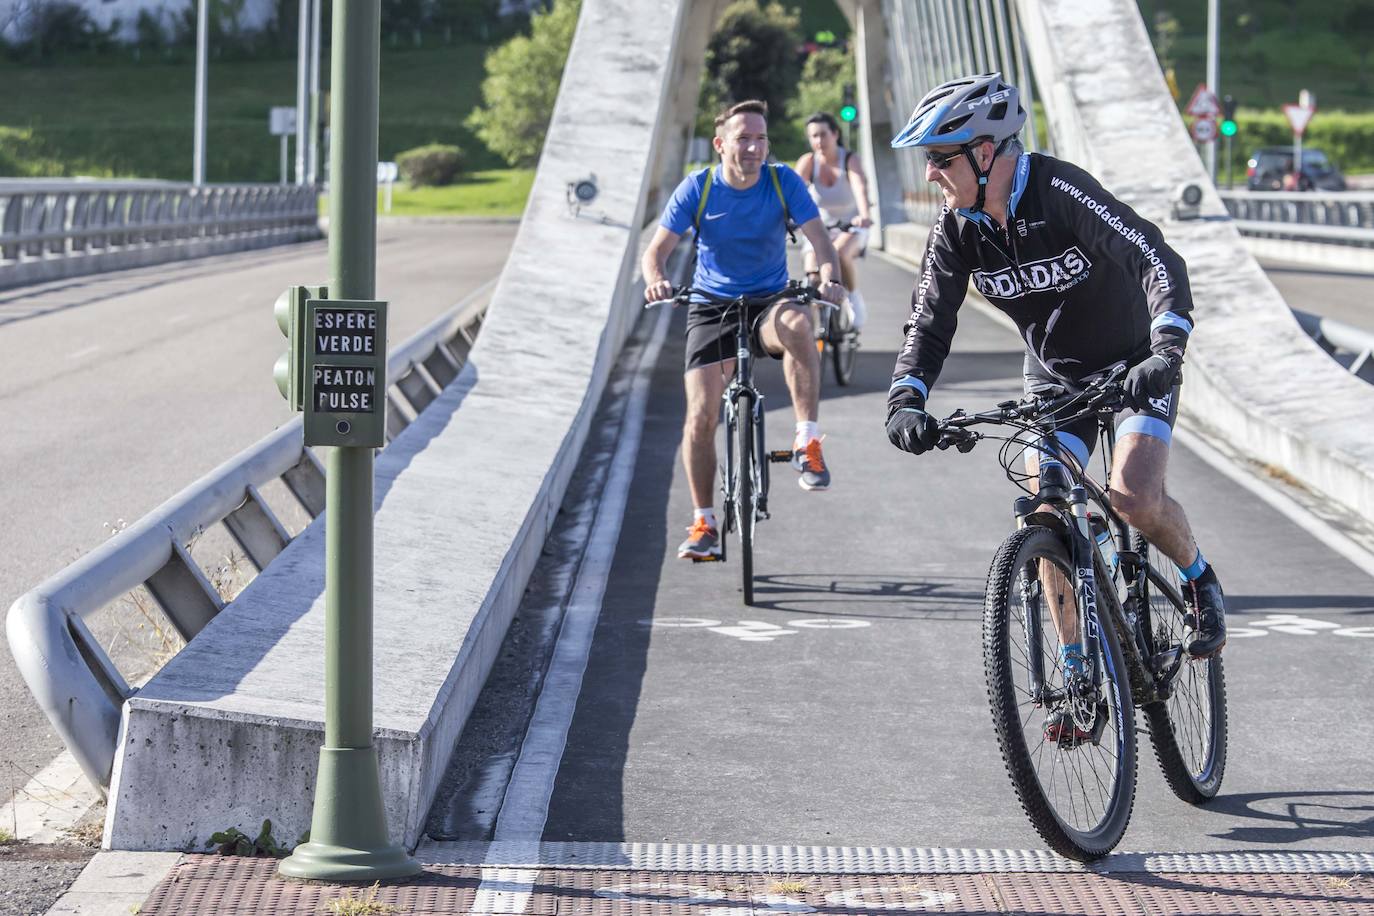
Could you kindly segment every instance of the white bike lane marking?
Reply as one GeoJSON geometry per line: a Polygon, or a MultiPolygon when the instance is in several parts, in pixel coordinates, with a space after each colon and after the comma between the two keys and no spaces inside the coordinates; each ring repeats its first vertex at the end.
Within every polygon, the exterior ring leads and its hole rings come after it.
{"type": "Polygon", "coordinates": [[[702,629],[746,642],[771,642],[782,636],[797,635],[800,630],[842,630],[866,628],[872,625],[870,621],[847,618],[808,618],[788,621],[782,626],[762,621],[744,620],[728,625],[717,619],[690,617],[641,618],[640,625],[649,627],[675,629],[702,629]]]}
{"type": "Polygon", "coordinates": [[[1244,626],[1228,626],[1228,638],[1246,638],[1267,636],[1271,633],[1282,633],[1287,635],[1306,636],[1331,635],[1344,637],[1365,638],[1374,637],[1374,626],[1362,626],[1346,627],[1338,623],[1292,614],[1275,613],[1255,620],[1243,620],[1244,626]]]}

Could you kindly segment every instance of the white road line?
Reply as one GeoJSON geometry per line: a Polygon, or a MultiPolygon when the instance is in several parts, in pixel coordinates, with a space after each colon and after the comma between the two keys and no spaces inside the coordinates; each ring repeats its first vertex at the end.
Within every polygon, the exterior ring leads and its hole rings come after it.
{"type": "Polygon", "coordinates": [[[16,838],[35,843],[51,843],[62,839],[64,832],[78,821],[100,797],[70,753],[64,749],[43,769],[29,779],[24,787],[15,791],[12,800],[0,807],[0,829],[12,833],[16,838]]]}
{"type": "Polygon", "coordinates": [[[645,419],[651,375],[669,325],[669,309],[662,308],[649,342],[644,348],[622,424],[622,429],[590,538],[572,593],[548,672],[516,764],[494,832],[496,841],[527,840],[536,842],[541,838],[558,768],[565,745],[623,519],[645,419]]]}
{"type": "Polygon", "coordinates": [[[67,355],[70,360],[77,360],[82,359],[95,353],[102,349],[102,345],[93,345],[72,352],[67,355]]]}
{"type": "MultiPolygon", "coordinates": [[[[1348,560],[1367,575],[1374,576],[1374,553],[1330,524],[1303,505],[1210,445],[1186,418],[1180,416],[1174,438],[1215,470],[1253,494],[1332,550],[1348,560]]],[[[1013,320],[971,290],[967,300],[980,312],[1019,335],[1013,320]]],[[[908,271],[914,270],[909,262],[884,252],[876,252],[883,260],[908,271]]]]}
{"type": "MultiPolygon", "coordinates": [[[[621,528],[640,443],[652,374],[668,329],[670,310],[662,307],[649,340],[641,354],[611,466],[544,683],[538,699],[495,826],[494,839],[523,850],[528,861],[535,861],[558,769],[565,746],[621,528]]],[[[527,908],[540,869],[484,867],[472,910],[478,914],[520,914],[527,908]]]]}

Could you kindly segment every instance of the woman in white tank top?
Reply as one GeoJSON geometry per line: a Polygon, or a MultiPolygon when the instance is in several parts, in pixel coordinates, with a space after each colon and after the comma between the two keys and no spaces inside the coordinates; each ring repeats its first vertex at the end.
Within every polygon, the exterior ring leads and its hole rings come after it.
{"type": "MultiPolygon", "coordinates": [[[[866,310],[857,289],[857,272],[854,260],[863,254],[871,221],[866,179],[857,158],[839,144],[839,124],[828,112],[812,115],[805,126],[811,150],[797,161],[796,172],[806,181],[811,196],[820,209],[822,219],[828,228],[840,259],[843,283],[848,289],[856,329],[862,326],[866,310]],[[849,227],[841,230],[836,223],[847,223],[849,227]]],[[[809,275],[816,271],[815,256],[809,244],[804,243],[804,262],[809,275]]]]}

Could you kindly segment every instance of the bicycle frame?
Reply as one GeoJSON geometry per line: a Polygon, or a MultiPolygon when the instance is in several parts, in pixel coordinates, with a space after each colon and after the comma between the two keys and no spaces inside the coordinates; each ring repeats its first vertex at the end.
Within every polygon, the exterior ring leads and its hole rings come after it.
{"type": "MultiPolygon", "coordinates": [[[[769,481],[767,462],[759,457],[767,454],[764,450],[765,434],[763,396],[752,383],[753,356],[750,344],[747,297],[739,297],[730,301],[736,308],[736,361],[735,372],[722,397],[727,433],[723,493],[725,504],[733,512],[737,510],[734,482],[735,447],[729,432],[741,418],[740,401],[746,399],[754,433],[750,472],[754,485],[758,517],[768,518],[767,501],[769,481]]],[[[745,524],[747,520],[727,518],[727,530],[732,530],[734,523],[745,524]]]]}

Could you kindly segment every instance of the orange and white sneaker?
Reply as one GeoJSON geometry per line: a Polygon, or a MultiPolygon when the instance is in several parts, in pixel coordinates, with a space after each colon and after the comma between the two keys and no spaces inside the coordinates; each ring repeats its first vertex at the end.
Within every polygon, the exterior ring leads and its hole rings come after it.
{"type": "Polygon", "coordinates": [[[831,476],[821,451],[821,439],[816,438],[810,440],[804,447],[793,449],[792,466],[800,472],[799,484],[804,490],[815,491],[826,490],[830,486],[831,476]]]}
{"type": "Polygon", "coordinates": [[[679,546],[678,557],[683,559],[704,560],[718,560],[721,554],[718,530],[707,522],[705,518],[697,518],[688,530],[689,537],[679,546]]]}

